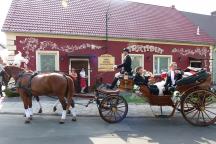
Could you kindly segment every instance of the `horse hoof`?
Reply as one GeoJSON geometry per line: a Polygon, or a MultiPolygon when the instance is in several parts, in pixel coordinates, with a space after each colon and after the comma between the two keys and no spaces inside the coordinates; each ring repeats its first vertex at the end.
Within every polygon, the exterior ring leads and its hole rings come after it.
{"type": "Polygon", "coordinates": [[[75,121],[73,122],[77,121],[76,117],[75,117],[71,119],[73,120],[71,121],[75,121]]]}
{"type": "Polygon", "coordinates": [[[64,124],[64,120],[60,120],[59,123],[60,124],[64,124]]]}
{"type": "Polygon", "coordinates": [[[57,109],[54,105],[53,110],[54,113],[57,109]]]}
{"type": "Polygon", "coordinates": [[[33,116],[31,114],[29,119],[32,120],[33,120],[33,116]]]}
{"type": "Polygon", "coordinates": [[[38,112],[38,113],[42,113],[42,109],[40,108],[38,112]]]}
{"type": "Polygon", "coordinates": [[[28,120],[25,120],[25,124],[29,124],[30,123],[30,119],[26,119],[28,120]]]}
{"type": "Polygon", "coordinates": [[[71,114],[71,111],[69,110],[67,110],[67,114],[71,114]]]}

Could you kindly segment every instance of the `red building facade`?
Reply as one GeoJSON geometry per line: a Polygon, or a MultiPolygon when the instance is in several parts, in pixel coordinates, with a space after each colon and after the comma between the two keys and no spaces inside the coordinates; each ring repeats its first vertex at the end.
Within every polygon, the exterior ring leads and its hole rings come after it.
{"type": "Polygon", "coordinates": [[[23,56],[29,59],[28,68],[32,70],[43,71],[60,71],[68,73],[72,67],[76,68],[78,73],[80,68],[84,67],[89,77],[89,86],[93,86],[97,78],[102,77],[104,82],[111,82],[114,76],[114,72],[102,72],[98,71],[98,57],[103,54],[108,54],[112,55],[115,59],[115,64],[120,64],[122,61],[122,57],[121,53],[123,48],[129,48],[131,52],[130,53],[133,60],[133,69],[137,66],[144,66],[145,69],[152,72],[156,75],[168,70],[168,65],[173,61],[177,62],[179,68],[184,69],[189,66],[198,66],[204,67],[209,71],[210,63],[209,59],[210,55],[210,48],[207,46],[178,43],[151,42],[138,42],[116,41],[118,40],[109,41],[106,48],[106,41],[100,40],[71,39],[61,38],[37,37],[16,36],[16,52],[22,52],[23,56]]]}

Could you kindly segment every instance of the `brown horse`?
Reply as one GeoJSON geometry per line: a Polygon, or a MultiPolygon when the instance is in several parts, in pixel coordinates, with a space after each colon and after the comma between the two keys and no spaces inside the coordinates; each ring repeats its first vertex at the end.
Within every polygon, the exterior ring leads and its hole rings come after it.
{"type": "MultiPolygon", "coordinates": [[[[62,115],[60,122],[62,124],[63,124],[66,118],[66,110],[68,110],[72,101],[72,100],[74,93],[74,85],[73,80],[69,77],[65,75],[57,73],[38,74],[31,79],[33,73],[29,73],[24,70],[24,69],[14,66],[5,66],[4,68],[4,72],[9,76],[8,81],[12,76],[16,83],[17,91],[20,95],[23,101],[24,105],[26,118],[25,122],[29,124],[33,114],[32,109],[32,96],[38,96],[47,95],[58,96],[59,101],[62,105],[63,110],[62,115]],[[65,99],[65,98],[67,99],[67,104],[65,99]]],[[[76,120],[76,115],[77,114],[73,113],[73,119],[71,120],[76,120]]]]}

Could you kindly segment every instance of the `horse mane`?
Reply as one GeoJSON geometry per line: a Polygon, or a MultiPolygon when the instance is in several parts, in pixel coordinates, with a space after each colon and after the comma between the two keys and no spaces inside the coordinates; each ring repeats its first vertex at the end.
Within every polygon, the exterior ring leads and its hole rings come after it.
{"type": "Polygon", "coordinates": [[[6,70],[8,69],[12,75],[12,73],[17,73],[23,71],[27,71],[23,68],[21,68],[17,66],[12,65],[8,65],[3,68],[6,70]]]}

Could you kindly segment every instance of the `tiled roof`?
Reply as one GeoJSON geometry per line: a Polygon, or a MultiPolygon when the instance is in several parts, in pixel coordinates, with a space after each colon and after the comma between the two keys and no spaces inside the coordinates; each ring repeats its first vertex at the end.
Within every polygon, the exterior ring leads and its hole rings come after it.
{"type": "Polygon", "coordinates": [[[216,40],[216,16],[210,15],[206,15],[193,13],[187,12],[182,12],[183,14],[184,15],[189,19],[195,24],[201,28],[205,31],[216,40]]]}
{"type": "MultiPolygon", "coordinates": [[[[60,0],[13,0],[12,4],[2,29],[2,31],[9,32],[18,32],[41,33],[55,34],[72,35],[97,36],[105,36],[106,32],[105,23],[105,16],[110,0],[70,0],[67,8],[62,7],[60,0]]],[[[109,11],[108,30],[109,37],[124,38],[157,40],[172,41],[185,42],[206,43],[210,43],[214,41],[211,37],[201,30],[200,35],[196,35],[197,27],[180,12],[174,8],[164,7],[120,0],[112,0],[109,11]]]]}

